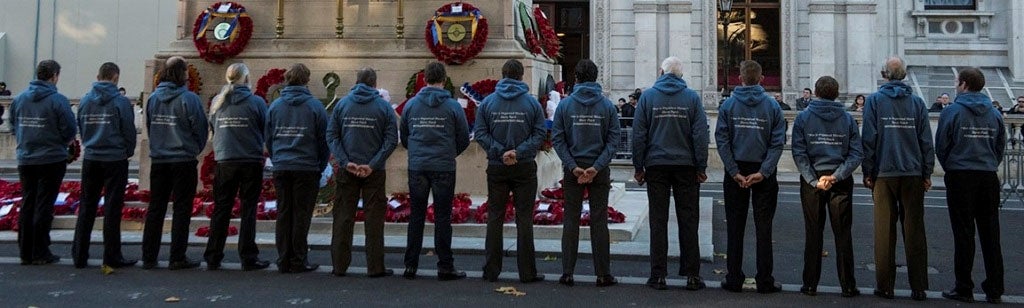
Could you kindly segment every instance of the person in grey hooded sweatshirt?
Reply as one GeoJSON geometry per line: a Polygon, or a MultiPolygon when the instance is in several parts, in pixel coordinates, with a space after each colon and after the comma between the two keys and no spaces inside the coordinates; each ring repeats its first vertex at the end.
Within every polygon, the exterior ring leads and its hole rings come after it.
{"type": "Polygon", "coordinates": [[[946,185],[947,204],[953,233],[955,286],[952,290],[943,292],[944,297],[965,302],[973,302],[974,298],[972,274],[975,254],[975,230],[977,230],[985,265],[986,279],[980,284],[989,303],[1000,303],[1004,288],[1004,271],[1000,240],[999,210],[1001,186],[997,172],[1003,157],[1006,141],[1006,129],[1001,113],[990,107],[992,103],[989,97],[982,93],[985,83],[985,77],[979,68],[965,68],[959,72],[957,80],[957,95],[953,103],[942,110],[936,133],[936,155],[945,172],[944,180],[946,185]]]}
{"type": "Polygon", "coordinates": [[[69,161],[68,146],[76,134],[76,120],[66,97],[58,92],[56,86],[60,76],[60,65],[54,60],[44,60],[39,63],[36,69],[36,79],[30,82],[29,88],[14,98],[11,106],[10,124],[17,143],[16,153],[18,164],[18,170],[24,198],[21,205],[18,220],[18,240],[19,254],[22,265],[40,265],[58,262],[61,259],[50,251],[50,234],[53,218],[53,207],[69,161]]]}
{"type": "Polygon", "coordinates": [[[682,78],[683,64],[678,57],[669,57],[663,61],[660,68],[662,75],[651,88],[644,91],[637,104],[633,129],[633,162],[635,169],[634,179],[641,184],[647,181],[650,212],[651,246],[651,276],[646,284],[654,289],[666,290],[668,239],[669,199],[674,195],[682,263],[678,274],[687,276],[686,289],[697,290],[704,288],[705,284],[700,275],[700,266],[698,237],[700,184],[706,180],[709,134],[706,114],[699,95],[688,87],[682,78]]]}
{"type": "Polygon", "coordinates": [[[160,82],[150,97],[146,105],[146,125],[149,136],[149,143],[151,163],[151,201],[147,211],[143,237],[142,250],[143,267],[148,270],[156,267],[168,202],[173,192],[174,201],[171,234],[170,263],[169,268],[173,270],[199,267],[199,262],[186,257],[186,252],[192,208],[192,202],[195,195],[198,178],[197,169],[198,162],[197,157],[206,145],[208,136],[208,121],[199,97],[187,89],[187,65],[184,59],[179,57],[171,57],[166,62],[160,76],[160,82]]]}
{"type": "Polygon", "coordinates": [[[741,292],[745,277],[742,269],[744,238],[747,215],[752,202],[755,227],[757,271],[756,276],[757,292],[762,293],[772,293],[781,291],[781,285],[773,278],[772,223],[777,205],[778,189],[776,170],[785,142],[786,125],[780,107],[759,84],[763,79],[761,66],[756,61],[742,61],[740,70],[743,86],[737,87],[729,98],[720,107],[715,135],[719,153],[726,171],[723,187],[727,222],[728,253],[726,279],[720,286],[728,291],[741,292]]]}
{"type": "Polygon", "coordinates": [[[863,113],[862,138],[864,154],[862,165],[864,186],[872,190],[874,202],[874,244],[876,271],[876,288],[873,294],[885,298],[894,298],[893,290],[895,281],[896,257],[895,252],[897,222],[902,223],[911,296],[914,300],[925,300],[928,287],[927,260],[927,247],[924,220],[924,193],[930,188],[935,156],[928,112],[922,98],[913,94],[910,86],[902,82],[906,75],[906,66],[902,59],[893,56],[887,60],[881,76],[889,81],[881,86],[879,90],[867,98],[863,113]]]}
{"type": "Polygon", "coordinates": [[[818,99],[812,101],[808,107],[798,115],[794,122],[792,137],[792,154],[801,176],[800,194],[805,222],[805,243],[802,293],[815,296],[821,272],[823,238],[822,234],[827,215],[830,219],[835,239],[838,274],[843,298],[859,295],[854,275],[854,264],[851,228],[852,222],[852,201],[853,185],[852,174],[859,165],[862,157],[861,144],[858,126],[851,115],[844,110],[843,105],[835,100],[839,92],[838,82],[830,76],[822,76],[815,83],[815,95],[818,99]]]}
{"type": "Polygon", "coordinates": [[[102,194],[104,203],[103,238],[104,245],[103,264],[115,268],[135,265],[137,260],[125,260],[121,250],[121,221],[124,198],[128,175],[128,159],[134,155],[137,140],[132,103],[118,91],[119,68],[116,64],[108,62],[100,66],[98,75],[91,91],[83,96],[79,104],[78,121],[84,150],[81,175],[82,181],[82,201],[79,209],[72,249],[74,265],[78,268],[86,268],[89,255],[89,246],[97,209],[102,194]]]}
{"type": "Polygon", "coordinates": [[[428,194],[432,192],[435,212],[435,248],[438,258],[438,280],[455,280],[465,278],[466,272],[455,270],[451,242],[452,236],[451,219],[455,185],[456,158],[469,146],[469,133],[465,113],[460,106],[443,87],[446,77],[445,66],[437,61],[427,65],[424,71],[426,86],[413,98],[407,104],[401,117],[401,144],[408,149],[408,164],[411,214],[409,218],[407,244],[404,260],[406,269],[402,276],[408,279],[415,279],[422,246],[423,232],[426,215],[428,194]]]}
{"type": "Polygon", "coordinates": [[[336,163],[345,170],[335,175],[337,197],[332,211],[334,220],[332,233],[331,254],[335,275],[344,276],[351,262],[351,251],[355,218],[361,198],[365,215],[365,243],[368,276],[373,278],[393,275],[393,271],[384,266],[384,227],[387,205],[385,164],[397,145],[397,128],[395,112],[377,90],[377,72],[370,68],[365,68],[358,71],[356,78],[357,83],[333,110],[333,114],[328,123],[327,137],[336,163]]]}
{"type": "Polygon", "coordinates": [[[486,248],[486,263],[483,268],[483,279],[490,281],[496,281],[501,271],[504,254],[503,237],[505,205],[511,192],[516,213],[517,243],[517,261],[520,281],[525,282],[543,281],[544,276],[537,273],[534,250],[533,223],[534,202],[537,188],[537,166],[534,160],[546,133],[544,111],[537,100],[529,94],[528,86],[521,80],[525,70],[520,61],[507,60],[502,69],[502,79],[497,83],[495,92],[485,98],[478,108],[474,136],[487,154],[488,208],[486,248]]]}
{"type": "Polygon", "coordinates": [[[274,183],[278,198],[278,215],[276,223],[276,244],[279,257],[277,261],[278,270],[282,273],[300,273],[316,270],[320,265],[308,263],[308,246],[307,237],[319,187],[318,183],[322,172],[328,164],[330,153],[326,138],[327,120],[326,110],[322,103],[311,95],[307,86],[311,72],[304,64],[298,63],[291,66],[285,73],[286,86],[281,90],[281,96],[272,103],[269,109],[265,129],[265,137],[273,166],[274,183]]]}
{"type": "Polygon", "coordinates": [[[614,106],[603,94],[601,85],[596,83],[598,68],[590,59],[583,59],[577,64],[575,72],[577,81],[572,94],[561,102],[556,111],[553,128],[553,145],[563,165],[563,185],[565,196],[562,243],[563,273],[558,282],[564,285],[574,285],[574,272],[578,253],[580,220],[583,207],[583,191],[589,189],[589,209],[591,221],[590,227],[594,266],[598,286],[612,286],[618,282],[610,272],[610,246],[608,228],[608,204],[611,185],[609,163],[616,153],[620,138],[619,118],[614,106]]]}
{"type": "Polygon", "coordinates": [[[208,270],[218,270],[224,257],[224,250],[233,208],[237,196],[240,200],[240,227],[238,239],[238,250],[243,270],[255,270],[267,268],[270,262],[258,259],[259,250],[256,244],[256,213],[262,188],[264,157],[264,129],[267,107],[264,99],[252,93],[249,86],[249,68],[243,63],[233,63],[227,69],[225,75],[227,83],[213,100],[210,110],[211,130],[213,134],[212,141],[216,163],[213,187],[214,209],[210,222],[210,232],[204,256],[208,270]]]}

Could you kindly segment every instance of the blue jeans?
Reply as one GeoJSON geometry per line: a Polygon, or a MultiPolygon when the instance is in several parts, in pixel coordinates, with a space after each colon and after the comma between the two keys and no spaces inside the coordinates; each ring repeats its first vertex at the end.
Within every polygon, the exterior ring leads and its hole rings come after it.
{"type": "Polygon", "coordinates": [[[422,248],[424,226],[426,215],[428,194],[432,192],[435,208],[434,244],[438,260],[437,266],[439,271],[454,271],[453,255],[451,247],[452,235],[451,218],[455,184],[455,172],[421,171],[409,170],[409,186],[411,211],[408,224],[407,245],[404,260],[406,268],[417,268],[422,248]]]}

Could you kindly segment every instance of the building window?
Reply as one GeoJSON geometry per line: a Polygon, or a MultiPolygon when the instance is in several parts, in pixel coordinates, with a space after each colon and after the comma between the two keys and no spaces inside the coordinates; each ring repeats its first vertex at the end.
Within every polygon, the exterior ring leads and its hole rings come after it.
{"type": "Polygon", "coordinates": [[[976,0],[925,0],[925,10],[976,10],[976,0]]]}

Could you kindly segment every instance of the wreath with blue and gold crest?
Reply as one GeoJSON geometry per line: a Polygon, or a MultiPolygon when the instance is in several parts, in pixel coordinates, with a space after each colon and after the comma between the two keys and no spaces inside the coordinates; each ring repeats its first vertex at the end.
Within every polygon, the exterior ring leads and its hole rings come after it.
{"type": "Polygon", "coordinates": [[[426,23],[425,36],[428,47],[436,59],[444,63],[456,65],[465,63],[480,53],[486,44],[488,32],[488,22],[479,9],[466,2],[453,2],[436,9],[434,16],[426,23]]]}
{"type": "Polygon", "coordinates": [[[235,2],[216,2],[197,17],[193,29],[193,40],[200,57],[208,62],[221,64],[227,59],[235,56],[243,51],[252,35],[253,29],[253,21],[247,13],[245,7],[235,2]]]}

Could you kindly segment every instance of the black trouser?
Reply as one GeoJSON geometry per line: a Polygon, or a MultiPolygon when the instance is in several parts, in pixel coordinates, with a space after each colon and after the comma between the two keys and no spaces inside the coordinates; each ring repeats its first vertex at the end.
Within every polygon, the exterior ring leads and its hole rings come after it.
{"type": "Polygon", "coordinates": [[[418,268],[420,253],[422,249],[423,235],[427,206],[427,200],[428,194],[433,193],[435,219],[434,226],[434,235],[435,251],[438,257],[437,268],[443,271],[454,271],[453,253],[451,248],[452,234],[451,219],[455,185],[455,172],[429,171],[419,171],[409,170],[410,205],[411,209],[407,232],[407,247],[404,258],[406,268],[418,268]]]}
{"type": "Polygon", "coordinates": [[[663,278],[667,276],[668,234],[668,225],[670,202],[670,196],[675,200],[678,237],[680,244],[681,265],[679,275],[699,278],[700,274],[698,231],[699,217],[699,189],[700,185],[697,181],[695,166],[669,165],[648,167],[644,176],[648,184],[647,194],[649,201],[651,244],[650,248],[651,264],[651,277],[663,278]]]}
{"type": "Polygon", "coordinates": [[[346,273],[351,261],[351,256],[355,218],[359,202],[362,197],[365,216],[364,225],[365,245],[368,274],[377,274],[382,273],[386,270],[384,262],[384,235],[385,215],[388,201],[385,190],[386,176],[386,171],[382,170],[373,171],[367,178],[361,178],[342,169],[341,173],[336,175],[336,196],[333,208],[333,218],[331,250],[332,263],[336,273],[346,273]]]}
{"type": "Polygon", "coordinates": [[[278,199],[277,207],[278,211],[278,217],[276,223],[276,244],[279,256],[277,263],[279,267],[303,266],[307,263],[308,249],[308,242],[307,238],[311,222],[312,212],[316,204],[316,200],[319,189],[319,180],[322,172],[316,171],[286,171],[273,171],[275,187],[278,199]]]}
{"type": "MultiPolygon", "coordinates": [[[[733,179],[733,175],[726,174],[723,181],[723,186],[727,224],[727,271],[726,282],[731,286],[741,285],[746,277],[743,271],[743,261],[744,239],[748,211],[752,202],[756,239],[756,256],[757,272],[755,278],[759,289],[771,287],[774,283],[773,270],[772,224],[777,205],[778,192],[779,186],[775,175],[766,178],[762,181],[747,188],[743,188],[733,179]]],[[[746,162],[737,162],[741,175],[747,176],[758,172],[760,167],[761,163],[746,162]]]]}
{"type": "Polygon", "coordinates": [[[18,221],[19,227],[18,235],[19,253],[22,263],[27,263],[38,260],[43,260],[53,255],[49,248],[50,244],[50,232],[54,217],[53,206],[59,192],[60,186],[66,171],[66,163],[62,162],[38,165],[18,165],[20,179],[22,186],[22,194],[23,198],[19,213],[18,221]]]}
{"type": "MultiPolygon", "coordinates": [[[[852,224],[852,203],[853,181],[852,177],[833,184],[829,190],[825,191],[812,186],[801,176],[800,194],[805,224],[805,238],[803,280],[803,285],[807,287],[817,287],[820,280],[823,245],[823,230],[828,216],[835,240],[837,272],[842,290],[850,290],[856,288],[854,273],[852,238],[851,230],[852,224]]],[[[833,173],[829,171],[817,173],[819,177],[833,173]]]]}
{"type": "Polygon", "coordinates": [[[263,162],[218,162],[216,166],[213,189],[214,209],[210,222],[210,232],[204,258],[209,264],[220,264],[224,257],[224,249],[236,196],[240,198],[240,227],[238,241],[238,248],[240,259],[243,264],[249,264],[258,261],[259,250],[255,242],[256,234],[256,213],[262,188],[263,170],[263,162]]]}
{"type": "Polygon", "coordinates": [[[142,251],[142,261],[147,262],[156,262],[160,248],[164,222],[167,210],[167,205],[172,194],[174,199],[173,203],[172,216],[170,258],[171,262],[182,261],[186,259],[186,254],[193,200],[196,192],[197,178],[197,161],[189,161],[185,162],[163,163],[152,163],[151,168],[151,201],[147,211],[143,237],[142,251]]]}
{"type": "Polygon", "coordinates": [[[945,181],[947,192],[947,200],[954,241],[954,270],[956,281],[955,290],[972,295],[974,286],[972,275],[975,253],[975,227],[979,238],[985,266],[986,278],[980,285],[989,297],[998,297],[1004,294],[1004,271],[1000,240],[999,207],[1001,186],[996,172],[946,170],[945,181]]]}
{"type": "Polygon", "coordinates": [[[885,292],[893,292],[895,280],[895,249],[897,230],[897,223],[901,222],[908,272],[909,283],[912,290],[924,291],[928,289],[927,265],[927,247],[923,214],[924,190],[923,178],[919,176],[905,176],[901,177],[880,177],[875,180],[873,194],[875,205],[874,210],[875,232],[874,241],[876,272],[876,289],[885,292]]]}
{"type": "MultiPolygon", "coordinates": [[[[608,208],[610,188],[610,171],[607,167],[597,173],[590,184],[578,184],[578,178],[569,170],[564,170],[563,184],[565,201],[564,210],[562,243],[563,265],[563,274],[573,274],[578,254],[580,221],[583,201],[583,192],[585,188],[589,188],[590,230],[590,235],[595,273],[597,277],[610,275],[610,243],[608,227],[608,208]]],[[[580,168],[589,168],[581,165],[580,168]]]]}
{"type": "Polygon", "coordinates": [[[102,195],[104,199],[103,241],[104,245],[103,264],[110,264],[117,263],[123,259],[121,248],[121,218],[128,173],[128,160],[107,161],[83,160],[81,175],[82,182],[81,203],[79,208],[72,248],[72,255],[75,265],[83,266],[87,263],[92,230],[94,225],[99,201],[102,195]]]}
{"type": "Polygon", "coordinates": [[[497,278],[501,271],[504,247],[503,242],[503,235],[505,211],[510,192],[512,193],[517,231],[517,263],[520,280],[528,280],[535,277],[537,271],[536,267],[533,231],[533,213],[535,202],[537,186],[537,164],[533,161],[529,161],[510,166],[502,165],[491,165],[487,167],[488,204],[487,235],[485,244],[486,252],[486,262],[483,268],[483,276],[488,279],[497,278]]]}

